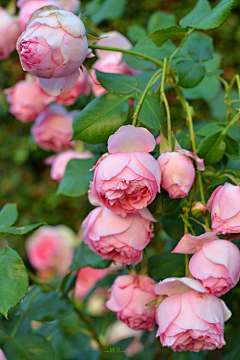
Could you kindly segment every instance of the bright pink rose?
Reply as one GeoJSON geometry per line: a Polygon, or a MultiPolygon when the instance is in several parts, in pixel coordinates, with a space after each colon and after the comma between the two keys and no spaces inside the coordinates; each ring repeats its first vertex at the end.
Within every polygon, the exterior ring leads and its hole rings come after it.
{"type": "Polygon", "coordinates": [[[7,100],[11,105],[9,111],[19,120],[24,123],[35,120],[38,115],[43,111],[47,109],[48,106],[55,98],[46,94],[41,88],[36,81],[28,79],[20,81],[10,88],[4,90],[7,100]]]}
{"type": "Polygon", "coordinates": [[[142,259],[142,251],[151,240],[153,236],[152,232],[153,228],[151,221],[155,221],[148,209],[142,209],[137,212],[128,214],[124,218],[103,207],[98,207],[92,211],[83,222],[81,227],[84,229],[83,235],[83,239],[90,249],[98,254],[104,259],[112,259],[117,262],[122,263],[127,265],[139,263],[142,259]]]}
{"type": "Polygon", "coordinates": [[[119,320],[127,324],[131,328],[135,330],[152,330],[155,323],[155,305],[145,306],[149,303],[157,299],[157,296],[154,292],[154,280],[147,276],[141,275],[121,275],[116,278],[110,290],[110,297],[106,304],[107,309],[116,313],[119,320]]]}
{"type": "Polygon", "coordinates": [[[73,231],[69,228],[63,225],[60,225],[55,227],[51,226],[44,226],[39,229],[32,234],[27,240],[26,244],[26,248],[29,260],[31,264],[35,269],[40,270],[44,270],[48,269],[60,274],[61,275],[65,275],[68,271],[70,265],[72,261],[75,243],[75,235],[73,231]]]}
{"type": "Polygon", "coordinates": [[[54,155],[50,157],[45,160],[45,164],[50,165],[52,165],[50,175],[51,179],[56,180],[59,182],[61,181],[66,169],[68,162],[72,159],[85,159],[92,158],[93,154],[87,151],[81,152],[68,150],[55,155],[54,155]]]}
{"type": "Polygon", "coordinates": [[[155,290],[158,295],[167,295],[168,297],[164,298],[157,309],[156,318],[159,327],[156,336],[160,336],[160,340],[163,346],[169,347],[174,351],[191,351],[198,352],[201,350],[212,350],[216,348],[221,348],[225,343],[223,336],[224,323],[231,315],[231,313],[223,301],[212,295],[206,293],[206,290],[202,287],[198,281],[188,278],[177,279],[177,278],[166,279],[155,286],[155,290]]]}
{"type": "Polygon", "coordinates": [[[8,58],[14,49],[15,50],[17,40],[21,33],[21,30],[17,21],[11,14],[7,12],[4,8],[0,7],[0,60],[8,58]]]}
{"type": "Polygon", "coordinates": [[[207,289],[212,294],[216,296],[221,296],[223,295],[236,285],[240,275],[240,252],[237,246],[229,241],[220,239],[205,243],[200,250],[193,255],[189,263],[189,270],[194,277],[202,283],[203,287],[207,289]]]}
{"type": "Polygon", "coordinates": [[[26,30],[19,38],[17,44],[17,48],[23,69],[40,78],[39,83],[43,90],[50,95],[56,96],[62,93],[69,92],[79,77],[79,68],[89,53],[84,24],[77,16],[70,12],[63,10],[52,9],[52,10],[34,13],[26,30]]]}
{"type": "Polygon", "coordinates": [[[73,119],[76,115],[76,110],[69,113],[67,111],[62,105],[51,104],[46,111],[40,113],[31,129],[31,132],[33,135],[35,143],[40,147],[48,151],[53,151],[58,152],[63,151],[70,147],[71,148],[75,147],[76,143],[70,141],[72,136],[72,123],[73,119]]]}
{"type": "Polygon", "coordinates": [[[55,102],[59,104],[67,105],[68,106],[74,104],[80,95],[84,94],[85,95],[89,95],[90,93],[90,87],[88,81],[88,76],[89,76],[87,71],[83,66],[83,71],[80,72],[80,75],[76,82],[70,91],[64,94],[61,94],[56,97],[55,102]]]}
{"type": "Polygon", "coordinates": [[[155,147],[155,140],[152,134],[144,128],[127,125],[119,128],[115,134],[110,136],[108,142],[108,149],[111,154],[106,154],[96,163],[93,181],[92,194],[108,208],[117,214],[125,217],[127,213],[136,211],[145,207],[153,201],[158,191],[160,192],[160,186],[161,173],[157,162],[148,152],[152,151],[155,147]]]}
{"type": "Polygon", "coordinates": [[[226,235],[240,232],[240,184],[236,186],[228,183],[226,183],[222,186],[219,186],[212,194],[210,198],[207,203],[208,209],[211,213],[211,218],[212,222],[211,226],[213,231],[214,231],[218,234],[222,234],[226,235]]]}
{"type": "Polygon", "coordinates": [[[77,279],[75,284],[74,293],[74,298],[80,300],[84,298],[92,289],[98,281],[104,278],[109,272],[109,268],[101,269],[96,269],[89,266],[88,267],[84,267],[79,270],[77,274],[77,279]]]}

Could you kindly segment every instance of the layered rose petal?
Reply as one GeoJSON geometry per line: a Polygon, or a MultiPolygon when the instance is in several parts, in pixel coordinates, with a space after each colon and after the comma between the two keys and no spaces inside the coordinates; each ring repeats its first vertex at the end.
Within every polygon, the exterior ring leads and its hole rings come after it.
{"type": "Polygon", "coordinates": [[[208,242],[212,241],[216,239],[216,233],[212,232],[207,232],[199,236],[192,236],[191,234],[187,233],[182,237],[177,245],[172,252],[172,253],[193,254],[202,248],[203,245],[207,242],[208,242]]]}
{"type": "Polygon", "coordinates": [[[9,56],[16,47],[16,44],[17,40],[21,33],[21,30],[19,25],[17,21],[11,14],[7,12],[4,8],[0,7],[0,60],[8,58],[9,56]]]}
{"type": "Polygon", "coordinates": [[[117,313],[118,320],[122,321],[135,330],[141,329],[152,330],[154,323],[155,309],[154,305],[146,306],[147,303],[156,300],[157,296],[154,293],[154,286],[150,283],[154,282],[151,278],[141,275],[123,275],[116,278],[110,290],[110,299],[106,302],[106,306],[108,309],[117,313]]]}
{"type": "Polygon", "coordinates": [[[186,292],[193,289],[194,290],[204,293],[208,291],[202,286],[200,282],[194,279],[186,277],[181,278],[177,278],[173,277],[172,278],[168,278],[161,281],[155,286],[155,293],[159,295],[165,295],[170,296],[186,292]]]}
{"type": "Polygon", "coordinates": [[[204,160],[200,158],[194,153],[184,149],[180,149],[176,151],[181,154],[182,154],[191,158],[195,160],[197,165],[197,169],[200,171],[204,171],[205,169],[204,164],[204,160]]]}
{"type": "Polygon", "coordinates": [[[219,296],[223,295],[233,287],[235,286],[239,278],[240,272],[240,252],[236,245],[228,241],[222,240],[216,240],[204,244],[201,250],[198,251],[191,259],[189,263],[189,269],[193,276],[200,281],[207,290],[214,295],[219,296]]]}

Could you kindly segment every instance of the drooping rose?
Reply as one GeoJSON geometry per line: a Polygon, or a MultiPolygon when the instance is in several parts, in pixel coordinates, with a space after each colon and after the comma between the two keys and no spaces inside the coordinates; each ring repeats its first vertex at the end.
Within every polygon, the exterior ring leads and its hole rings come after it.
{"type": "Polygon", "coordinates": [[[195,253],[190,260],[189,265],[189,270],[194,277],[201,282],[204,287],[212,294],[216,296],[221,296],[223,295],[236,285],[240,275],[240,252],[237,246],[229,241],[220,239],[205,243],[200,250],[195,253]]]}
{"type": "Polygon", "coordinates": [[[98,281],[104,278],[109,272],[109,268],[101,269],[96,269],[89,266],[88,267],[84,267],[79,270],[77,274],[77,279],[75,284],[74,293],[74,298],[80,300],[84,298],[92,289],[98,281]]]}
{"type": "Polygon", "coordinates": [[[211,213],[211,218],[212,222],[211,226],[212,230],[219,234],[227,235],[229,234],[240,233],[240,185],[233,185],[229,183],[225,183],[224,185],[218,187],[212,194],[210,198],[207,203],[208,209],[211,213]]]}
{"type": "Polygon", "coordinates": [[[17,44],[17,49],[23,69],[36,76],[39,77],[39,83],[42,88],[47,94],[55,96],[60,94],[69,92],[79,77],[79,68],[89,53],[88,44],[85,32],[85,28],[83,23],[77,16],[70,12],[63,10],[59,10],[54,7],[50,10],[44,11],[36,11],[32,16],[25,32],[19,38],[17,44]]]}
{"type": "Polygon", "coordinates": [[[148,209],[142,209],[137,212],[128,214],[124,218],[103,207],[98,207],[92,211],[83,222],[81,227],[84,229],[83,235],[83,239],[90,249],[98,254],[104,259],[111,259],[117,262],[129,265],[130,264],[138,264],[142,259],[142,251],[151,240],[153,236],[152,232],[153,228],[151,221],[155,221],[148,209]]]}
{"type": "Polygon", "coordinates": [[[20,81],[10,88],[4,90],[6,97],[7,101],[11,104],[9,111],[19,120],[24,123],[29,122],[35,120],[38,115],[45,110],[46,110],[49,105],[55,98],[46,94],[41,88],[35,80],[28,78],[26,80],[20,81]]]}
{"type": "Polygon", "coordinates": [[[85,159],[92,158],[93,154],[88,151],[80,152],[71,150],[67,150],[56,155],[54,155],[50,157],[45,160],[45,164],[50,165],[51,165],[51,170],[50,175],[51,179],[56,180],[59,182],[61,181],[66,169],[68,162],[72,159],[85,159]]]}
{"type": "Polygon", "coordinates": [[[0,60],[8,58],[9,56],[16,47],[16,44],[17,40],[21,33],[21,30],[19,25],[16,19],[9,13],[4,8],[0,7],[0,60]]]}
{"type": "Polygon", "coordinates": [[[39,229],[32,234],[27,240],[26,245],[27,254],[30,262],[33,267],[38,270],[50,270],[62,275],[66,274],[71,263],[73,255],[76,238],[75,233],[71,229],[66,226],[62,225],[54,226],[44,226],[39,229]]]}
{"type": "Polygon", "coordinates": [[[95,167],[95,171],[93,181],[92,194],[109,209],[117,214],[125,217],[127,213],[136,211],[145,207],[153,201],[157,193],[160,189],[161,172],[157,162],[148,152],[152,151],[155,147],[155,140],[152,134],[144,128],[140,127],[136,128],[130,124],[119,128],[117,132],[109,137],[108,144],[108,149],[110,154],[105,154],[98,162],[95,167]]]}
{"type": "Polygon", "coordinates": [[[159,295],[168,296],[163,299],[158,307],[156,314],[156,319],[159,326],[156,336],[160,336],[160,340],[163,346],[169,347],[174,351],[189,351],[198,352],[201,350],[212,350],[216,348],[221,348],[225,343],[223,336],[224,327],[224,323],[231,315],[231,313],[223,301],[210,294],[206,293],[206,291],[198,281],[188,278],[172,278],[166,279],[155,286],[155,292],[159,295]]]}
{"type": "Polygon", "coordinates": [[[154,292],[154,280],[147,276],[143,275],[121,275],[116,278],[110,290],[110,297],[106,304],[107,309],[116,313],[119,320],[127,324],[131,328],[135,330],[152,330],[155,323],[155,305],[145,306],[149,303],[157,299],[157,296],[154,292]]]}
{"type": "Polygon", "coordinates": [[[53,151],[58,152],[63,151],[69,148],[75,148],[75,141],[71,142],[72,132],[72,123],[73,119],[76,115],[76,110],[69,113],[67,111],[64,107],[60,105],[53,104],[48,107],[46,111],[40,113],[31,129],[35,143],[40,147],[48,151],[53,151]]]}

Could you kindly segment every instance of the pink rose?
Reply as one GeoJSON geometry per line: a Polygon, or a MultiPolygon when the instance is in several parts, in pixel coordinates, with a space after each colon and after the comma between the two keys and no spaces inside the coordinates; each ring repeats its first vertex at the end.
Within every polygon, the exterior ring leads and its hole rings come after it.
{"type": "Polygon", "coordinates": [[[59,182],[61,181],[66,169],[68,162],[72,159],[86,159],[94,157],[92,156],[94,155],[87,151],[81,152],[68,150],[55,155],[54,155],[50,157],[45,160],[45,164],[50,165],[52,165],[50,175],[51,179],[56,180],[59,182]]]}
{"type": "Polygon", "coordinates": [[[212,294],[216,296],[221,296],[223,295],[236,285],[240,275],[240,252],[237,246],[229,241],[223,240],[213,240],[215,241],[208,242],[203,245],[201,250],[197,251],[192,257],[189,263],[189,270],[194,277],[202,283],[203,287],[207,289],[212,294]]]}
{"type": "Polygon", "coordinates": [[[75,12],[79,9],[81,4],[80,0],[58,0],[58,1],[64,9],[71,12],[75,12]]]}
{"type": "Polygon", "coordinates": [[[198,352],[201,350],[212,350],[216,348],[221,348],[225,343],[223,336],[224,323],[231,315],[231,313],[223,301],[212,295],[206,293],[206,290],[202,287],[198,281],[188,278],[177,279],[175,278],[166,279],[155,286],[155,290],[158,295],[169,296],[162,300],[157,310],[156,319],[159,326],[156,336],[160,336],[160,340],[163,346],[169,347],[174,351],[191,351],[198,352]]]}
{"type": "Polygon", "coordinates": [[[2,350],[0,348],[0,360],[7,360],[7,359],[4,354],[2,350]]]}
{"type": "Polygon", "coordinates": [[[145,207],[153,201],[158,191],[160,192],[160,186],[161,173],[157,162],[148,152],[152,151],[155,147],[155,140],[152,134],[144,128],[127,125],[119,128],[115,134],[110,136],[108,142],[108,149],[111,154],[105,154],[98,162],[95,167],[95,171],[93,181],[92,194],[108,208],[117,214],[125,217],[127,213],[136,211],[145,207]]]}
{"type": "Polygon", "coordinates": [[[72,123],[73,119],[76,115],[76,110],[69,113],[67,111],[62,105],[51,104],[46,111],[40,113],[31,129],[31,132],[33,135],[35,143],[40,147],[48,151],[53,151],[58,152],[63,151],[70,147],[70,148],[74,148],[76,143],[70,141],[72,136],[72,123]]]}
{"type": "MultiPolygon", "coordinates": [[[[111,47],[113,47],[127,50],[131,49],[132,45],[128,39],[120,33],[116,31],[112,31],[105,33],[101,34],[100,40],[98,40],[96,44],[100,46],[111,47]]],[[[98,58],[103,58],[114,55],[113,54],[113,52],[108,50],[102,50],[96,49],[96,54],[98,58]]],[[[114,52],[115,59],[115,63],[120,63],[122,59],[122,53],[120,52],[114,52]],[[117,59],[116,57],[117,54],[117,59]]]]}
{"type": "Polygon", "coordinates": [[[98,281],[104,278],[109,272],[109,268],[101,269],[96,269],[89,266],[88,267],[84,267],[79,270],[77,274],[77,279],[75,284],[74,293],[74,298],[80,300],[84,298],[92,289],[98,281]]]}
{"type": "Polygon", "coordinates": [[[226,235],[240,232],[240,184],[236,186],[228,183],[226,183],[222,186],[219,186],[212,194],[210,198],[207,203],[208,209],[211,213],[211,218],[212,222],[211,226],[213,231],[214,231],[218,234],[222,234],[226,235]]]}
{"type": "Polygon", "coordinates": [[[58,10],[54,8],[51,10],[40,12],[35,12],[31,18],[26,30],[19,38],[17,44],[17,49],[23,69],[40,78],[39,83],[43,90],[50,95],[56,96],[62,93],[69,92],[79,77],[79,68],[89,53],[84,24],[77,16],[70,12],[63,10],[58,10]]]}
{"type": "Polygon", "coordinates": [[[219,238],[217,236],[216,238],[216,233],[212,232],[207,232],[198,236],[194,236],[188,233],[185,233],[183,237],[180,240],[177,245],[172,252],[172,253],[193,254],[201,249],[203,245],[207,242],[213,241],[219,238]]]}
{"type": "Polygon", "coordinates": [[[83,222],[81,227],[84,229],[83,235],[83,239],[90,249],[99,255],[104,259],[112,259],[117,262],[129,265],[130,264],[138,264],[142,259],[142,251],[151,240],[153,236],[152,232],[153,228],[151,221],[155,221],[148,209],[142,209],[137,212],[128,214],[124,218],[103,207],[98,207],[92,211],[83,222]]]}
{"type": "Polygon", "coordinates": [[[11,14],[7,12],[4,8],[0,7],[0,60],[8,58],[11,53],[15,50],[17,40],[21,33],[21,30],[17,21],[11,14]]]}
{"type": "Polygon", "coordinates": [[[44,226],[39,229],[32,234],[27,240],[26,245],[27,254],[30,262],[33,267],[38,270],[51,270],[61,275],[65,275],[68,271],[69,267],[71,264],[74,250],[75,242],[75,233],[69,228],[63,225],[60,225],[55,227],[51,226],[44,226]]]}
{"type": "Polygon", "coordinates": [[[47,109],[48,105],[53,101],[54,101],[54,97],[47,95],[41,88],[36,81],[29,79],[20,81],[10,88],[4,90],[5,95],[7,100],[11,105],[9,111],[19,120],[24,123],[35,120],[38,115],[43,111],[47,109]]]}
{"type": "Polygon", "coordinates": [[[116,313],[119,320],[127,324],[131,328],[135,330],[152,330],[155,323],[155,305],[145,306],[149,303],[157,299],[157,296],[154,292],[154,280],[147,276],[141,275],[121,275],[116,278],[110,290],[110,298],[105,304],[107,309],[116,313]]]}

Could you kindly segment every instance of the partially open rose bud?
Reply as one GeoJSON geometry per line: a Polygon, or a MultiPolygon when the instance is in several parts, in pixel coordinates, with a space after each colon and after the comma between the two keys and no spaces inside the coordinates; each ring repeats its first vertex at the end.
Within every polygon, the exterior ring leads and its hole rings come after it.
{"type": "Polygon", "coordinates": [[[207,209],[207,206],[203,204],[200,202],[196,202],[192,208],[191,207],[191,211],[193,215],[193,216],[198,217],[202,217],[205,213],[207,209]]]}

